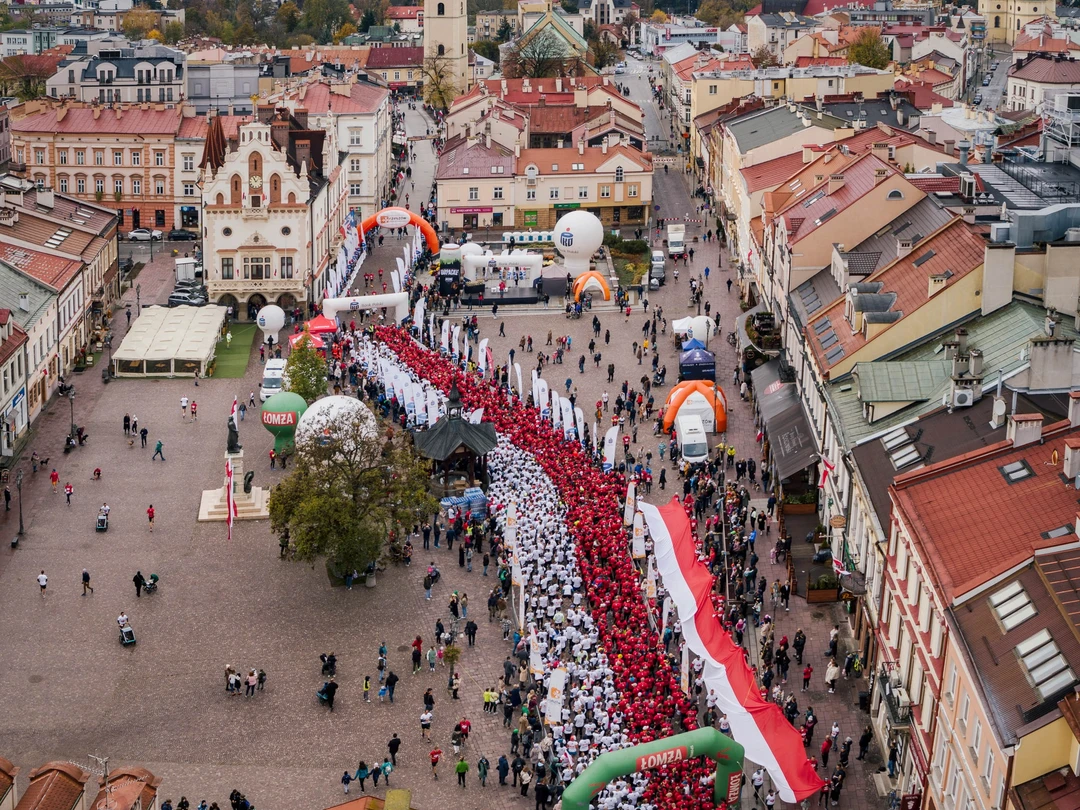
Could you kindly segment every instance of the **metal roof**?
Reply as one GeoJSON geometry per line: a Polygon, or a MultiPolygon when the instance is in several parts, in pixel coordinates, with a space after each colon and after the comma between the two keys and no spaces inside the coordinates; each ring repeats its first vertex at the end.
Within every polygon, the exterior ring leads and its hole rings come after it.
{"type": "Polygon", "coordinates": [[[810,118],[814,127],[834,130],[847,125],[845,121],[830,115],[823,115],[818,119],[816,111],[810,108],[797,107],[797,111],[792,111],[786,106],[779,106],[751,113],[741,118],[728,122],[727,127],[735,140],[740,151],[744,153],[804,130],[803,120],[797,113],[798,109],[804,111],[810,118]]]}

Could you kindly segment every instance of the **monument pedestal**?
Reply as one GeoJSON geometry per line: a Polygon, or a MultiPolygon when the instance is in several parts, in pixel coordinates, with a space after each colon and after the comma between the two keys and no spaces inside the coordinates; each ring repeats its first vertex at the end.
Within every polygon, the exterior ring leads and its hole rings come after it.
{"type": "MultiPolygon", "coordinates": [[[[253,486],[250,493],[245,493],[243,489],[244,468],[243,463],[243,450],[235,453],[226,452],[223,457],[232,463],[233,471],[233,497],[236,508],[236,520],[268,519],[269,515],[268,507],[269,489],[253,486]]],[[[228,512],[227,495],[227,479],[221,488],[203,491],[198,521],[226,521],[228,512]]]]}

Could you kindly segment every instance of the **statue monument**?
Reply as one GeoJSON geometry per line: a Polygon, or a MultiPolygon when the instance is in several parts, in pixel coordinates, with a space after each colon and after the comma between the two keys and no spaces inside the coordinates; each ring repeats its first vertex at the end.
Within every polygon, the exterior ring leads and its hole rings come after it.
{"type": "MultiPolygon", "coordinates": [[[[227,417],[227,447],[223,458],[232,468],[232,478],[233,498],[236,508],[235,519],[264,519],[269,517],[268,507],[269,489],[252,486],[254,471],[244,472],[242,445],[240,445],[237,424],[234,414],[227,417]]],[[[203,521],[226,521],[228,511],[227,500],[227,488],[230,484],[227,476],[221,488],[203,491],[198,520],[203,521]]]]}
{"type": "Polygon", "coordinates": [[[228,432],[227,445],[227,454],[235,454],[242,452],[242,445],[239,444],[239,438],[235,418],[232,414],[227,419],[228,432]]]}

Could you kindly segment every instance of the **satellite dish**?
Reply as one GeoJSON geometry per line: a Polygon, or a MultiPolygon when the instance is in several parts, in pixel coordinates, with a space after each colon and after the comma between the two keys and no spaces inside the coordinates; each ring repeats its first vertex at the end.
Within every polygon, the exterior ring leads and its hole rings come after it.
{"type": "Polygon", "coordinates": [[[996,399],[993,404],[992,414],[995,419],[1005,416],[1006,410],[1006,402],[1002,399],[996,399]]]}

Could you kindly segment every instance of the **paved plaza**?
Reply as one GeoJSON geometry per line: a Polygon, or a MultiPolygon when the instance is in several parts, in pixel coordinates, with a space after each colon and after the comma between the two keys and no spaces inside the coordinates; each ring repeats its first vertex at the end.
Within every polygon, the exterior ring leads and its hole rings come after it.
{"type": "MultiPolygon", "coordinates": [[[[484,600],[496,579],[457,567],[457,552],[417,550],[412,568],[394,567],[379,575],[376,587],[332,588],[323,568],[281,561],[268,522],[240,522],[228,543],[224,523],[196,523],[201,491],[222,485],[225,423],[234,395],[244,400],[259,388],[260,364],[255,350],[243,380],[118,380],[104,386],[98,373],[76,375],[75,420],[91,434],[88,444],[66,456],[60,452],[68,421],[68,402],[54,399],[37,423],[22,462],[25,535],[17,551],[0,544],[0,694],[0,754],[28,770],[53,759],[88,763],[87,753],[110,757],[111,766],[140,764],[163,778],[162,798],[225,802],[233,787],[243,791],[257,808],[323,808],[343,800],[339,776],[362,760],[381,763],[393,732],[404,740],[390,785],[412,789],[414,808],[471,810],[533,806],[512,787],[499,788],[493,771],[485,790],[475,780],[475,763],[482,753],[494,764],[510,745],[500,717],[482,713],[480,691],[498,681],[509,645],[486,619],[484,600]],[[408,643],[419,634],[427,644],[453,590],[468,592],[480,629],[476,645],[463,653],[461,701],[450,700],[444,670],[412,676],[408,643]],[[394,704],[362,701],[361,680],[375,673],[378,646],[387,642],[391,669],[401,677],[394,704]],[[446,753],[441,781],[433,783],[419,727],[423,691],[430,686],[436,695],[434,738],[446,753]],[[465,791],[454,785],[449,735],[462,715],[474,722],[466,753],[472,768],[465,791]],[[241,670],[263,668],[268,674],[266,689],[252,698],[227,696],[223,670],[230,664],[241,670]],[[340,689],[334,714],[318,705],[314,692],[321,683],[319,653],[337,653],[340,689]],[[148,448],[130,447],[121,427],[126,412],[149,429],[148,448]],[[131,579],[137,570],[162,577],[158,593],[136,599],[131,579]],[[429,603],[420,584],[428,560],[435,560],[444,575],[429,603]],[[115,619],[126,610],[139,641],[133,648],[119,646],[115,619]],[[109,532],[94,532],[95,517],[103,501],[112,507],[109,532]],[[198,402],[199,422],[181,416],[182,395],[198,402]],[[51,459],[35,476],[28,467],[30,451],[51,459]],[[82,596],[81,569],[90,570],[94,594],[82,596]],[[53,494],[47,477],[54,466],[59,474],[61,494],[53,494]],[[43,600],[35,578],[43,568],[50,580],[43,600]],[[166,462],[150,460],[157,440],[162,440],[166,462]],[[153,504],[157,523],[151,534],[145,511],[153,504]],[[71,506],[61,493],[67,481],[75,487],[71,506]],[[91,481],[93,468],[102,467],[102,480],[91,481]]],[[[613,400],[624,378],[634,384],[650,366],[638,364],[630,349],[647,317],[638,305],[630,318],[598,305],[602,329],[611,331],[610,345],[600,341],[601,369],[576,367],[591,337],[591,317],[567,321],[561,309],[478,311],[481,328],[500,364],[525,334],[542,350],[548,333],[574,337],[566,365],[549,367],[544,378],[561,390],[569,377],[587,414],[606,389],[613,400]],[[616,364],[616,383],[608,386],[603,368],[616,364]]],[[[752,413],[730,381],[736,357],[722,336],[733,328],[739,302],[724,284],[731,274],[716,244],[697,244],[695,259],[678,280],[650,297],[650,312],[661,306],[668,323],[689,314],[687,279],[712,267],[705,296],[721,319],[721,334],[709,346],[717,352],[718,378],[732,404],[727,433],[741,458],[757,454],[752,413]]],[[[827,631],[842,618],[835,606],[808,606],[796,596],[790,612],[778,615],[777,638],[801,626],[808,635],[807,655],[816,670],[809,695],[821,723],[814,751],[834,719],[856,740],[868,717],[854,705],[866,682],[842,683],[836,695],[826,695],[823,680],[827,631]]],[[[239,429],[246,469],[255,471],[255,485],[272,486],[284,473],[268,468],[272,440],[251,409],[239,429]]],[[[158,257],[140,274],[141,304],[164,303],[171,285],[171,257],[158,257]]],[[[853,761],[840,806],[877,807],[868,776],[881,759],[875,747],[875,765],[853,761]]],[[[674,170],[656,175],[656,196],[671,210],[694,211],[683,174],[674,170]]],[[[416,197],[429,187],[435,162],[426,141],[414,166],[416,197]]],[[[364,271],[387,267],[401,248],[392,237],[370,257],[364,271]]],[[[678,372],[677,352],[669,330],[659,343],[670,384],[678,372]]],[[[18,526],[17,498],[10,513],[0,514],[0,537],[14,537],[18,526]]],[[[649,425],[641,426],[637,447],[658,450],[649,425]]],[[[421,112],[407,112],[409,131],[424,132],[421,112]]],[[[781,574],[763,555],[761,571],[771,581],[781,574]]],[[[536,355],[517,354],[525,376],[536,355]]],[[[117,346],[126,326],[122,314],[115,319],[117,346]]],[[[668,493],[681,491],[670,468],[668,493]]],[[[134,290],[124,300],[135,309],[134,290]]],[[[652,501],[665,498],[654,486],[652,501]]]]}

